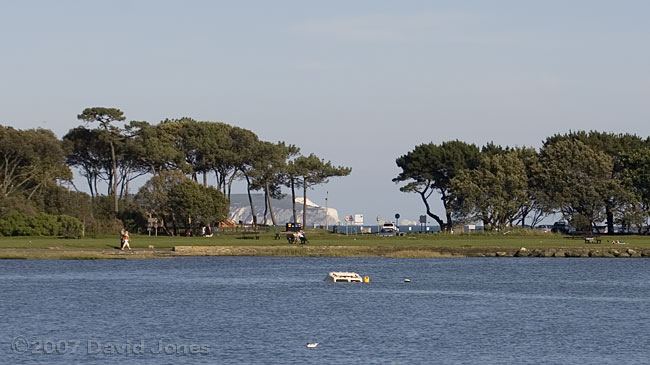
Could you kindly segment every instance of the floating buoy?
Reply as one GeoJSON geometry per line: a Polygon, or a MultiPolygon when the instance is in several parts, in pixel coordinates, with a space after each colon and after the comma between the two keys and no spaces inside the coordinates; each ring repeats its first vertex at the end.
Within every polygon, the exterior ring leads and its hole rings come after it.
{"type": "Polygon", "coordinates": [[[406,283],[410,283],[411,281],[411,280],[407,278],[408,279],[404,279],[405,284],[406,283]]]}
{"type": "Polygon", "coordinates": [[[370,280],[369,276],[364,276],[363,281],[365,283],[369,283],[370,281],[370,280]]]}

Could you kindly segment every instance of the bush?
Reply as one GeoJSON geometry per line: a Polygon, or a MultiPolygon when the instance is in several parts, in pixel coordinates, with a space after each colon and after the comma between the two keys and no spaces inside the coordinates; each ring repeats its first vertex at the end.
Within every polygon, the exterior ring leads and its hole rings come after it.
{"type": "Polygon", "coordinates": [[[14,197],[0,197],[0,216],[7,214],[12,211],[23,214],[28,216],[36,214],[38,211],[34,205],[32,201],[27,200],[24,196],[16,196],[14,197]]]}
{"type": "Polygon", "coordinates": [[[54,236],[58,235],[60,230],[61,224],[57,216],[41,213],[35,216],[27,218],[28,224],[31,230],[28,234],[23,234],[30,236],[54,236]]]}
{"type": "Polygon", "coordinates": [[[13,210],[6,213],[0,220],[0,234],[4,236],[8,236],[29,235],[30,231],[26,216],[25,215],[14,210],[13,210]]]}
{"type": "Polygon", "coordinates": [[[85,230],[87,236],[95,237],[104,235],[109,234],[114,235],[118,234],[123,226],[122,222],[117,219],[90,219],[86,221],[85,230]]]}
{"type": "Polygon", "coordinates": [[[65,215],[61,215],[58,219],[59,220],[60,228],[59,234],[65,238],[81,238],[83,231],[83,225],[81,221],[77,218],[65,215]]]}
{"type": "Polygon", "coordinates": [[[56,236],[61,235],[67,238],[77,238],[81,236],[83,226],[81,221],[76,218],[64,215],[59,216],[42,213],[34,216],[28,216],[16,211],[10,211],[0,218],[0,235],[5,236],[56,236]]]}

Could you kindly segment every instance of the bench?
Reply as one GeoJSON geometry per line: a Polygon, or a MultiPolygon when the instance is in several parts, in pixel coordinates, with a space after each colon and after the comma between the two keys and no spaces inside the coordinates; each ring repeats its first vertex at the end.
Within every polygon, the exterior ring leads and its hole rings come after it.
{"type": "Polygon", "coordinates": [[[259,240],[260,236],[260,235],[259,231],[242,231],[241,234],[242,235],[241,238],[244,239],[254,239],[259,240]]]}
{"type": "Polygon", "coordinates": [[[594,235],[585,235],[584,238],[586,244],[590,244],[591,243],[596,244],[600,244],[601,243],[601,239],[600,236],[594,235]]]}
{"type": "Polygon", "coordinates": [[[591,232],[585,231],[574,231],[576,232],[571,232],[564,238],[575,239],[583,239],[586,244],[600,244],[601,242],[601,237],[598,235],[591,232]]]}

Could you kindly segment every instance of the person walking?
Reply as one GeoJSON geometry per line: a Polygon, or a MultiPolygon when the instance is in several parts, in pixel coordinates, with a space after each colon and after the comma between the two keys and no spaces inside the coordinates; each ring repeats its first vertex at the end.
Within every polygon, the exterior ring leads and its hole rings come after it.
{"type": "Polygon", "coordinates": [[[124,227],[122,227],[120,233],[120,249],[122,249],[124,245],[124,238],[125,232],[126,232],[124,227]]]}
{"type": "Polygon", "coordinates": [[[130,243],[129,245],[130,239],[128,231],[124,231],[124,235],[122,237],[122,245],[121,250],[123,250],[126,248],[128,248],[128,250],[131,250],[130,243]]]}

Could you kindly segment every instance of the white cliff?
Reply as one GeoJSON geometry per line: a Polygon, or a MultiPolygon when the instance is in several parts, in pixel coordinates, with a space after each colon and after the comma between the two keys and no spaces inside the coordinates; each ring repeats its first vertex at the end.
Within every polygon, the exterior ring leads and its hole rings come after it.
{"type": "MultiPolygon", "coordinates": [[[[309,227],[320,226],[326,226],[326,210],[327,212],[327,225],[340,224],[340,220],[336,209],[322,207],[307,199],[307,223],[309,227]]],[[[230,208],[229,219],[235,222],[241,221],[247,225],[253,222],[250,205],[247,194],[232,194],[230,198],[230,208]]],[[[283,225],[289,222],[293,222],[293,214],[290,194],[284,198],[279,200],[273,198],[271,202],[277,225],[283,225]]],[[[258,224],[264,223],[264,194],[252,194],[253,204],[258,224]]],[[[303,197],[296,197],[296,210],[298,217],[298,222],[302,223],[303,209],[303,197]]],[[[271,224],[271,218],[270,213],[267,213],[267,224],[271,224]]]]}

